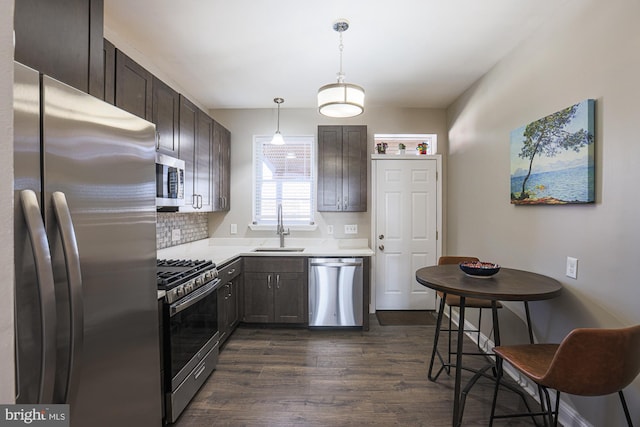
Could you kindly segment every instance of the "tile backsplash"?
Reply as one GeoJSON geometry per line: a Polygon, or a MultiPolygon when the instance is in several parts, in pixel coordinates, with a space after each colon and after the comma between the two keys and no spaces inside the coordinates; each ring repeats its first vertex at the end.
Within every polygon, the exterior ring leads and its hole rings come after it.
{"type": "Polygon", "coordinates": [[[156,232],[157,236],[157,249],[162,249],[198,240],[209,238],[208,227],[208,218],[207,213],[169,213],[157,212],[156,232]],[[172,240],[172,230],[175,237],[179,233],[177,240],[172,240]]]}

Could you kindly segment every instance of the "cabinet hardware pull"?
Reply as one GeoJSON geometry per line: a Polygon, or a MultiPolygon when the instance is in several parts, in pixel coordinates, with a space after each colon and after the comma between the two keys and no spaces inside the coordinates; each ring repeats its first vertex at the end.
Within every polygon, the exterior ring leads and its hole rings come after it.
{"type": "Polygon", "coordinates": [[[378,248],[382,251],[384,251],[384,245],[379,245],[379,247],[378,248]]]}
{"type": "Polygon", "coordinates": [[[348,206],[348,199],[346,196],[344,199],[344,210],[347,210],[348,206]]]}
{"type": "Polygon", "coordinates": [[[267,278],[268,289],[271,289],[271,275],[269,274],[267,278]]]}
{"type": "Polygon", "coordinates": [[[280,276],[278,273],[276,276],[276,286],[279,290],[280,286],[280,276]]]}
{"type": "Polygon", "coordinates": [[[234,269],[232,269],[228,271],[228,275],[230,275],[234,274],[236,270],[234,269]]]}
{"type": "Polygon", "coordinates": [[[384,235],[382,234],[380,234],[379,237],[380,240],[383,240],[384,239],[384,235]]]}

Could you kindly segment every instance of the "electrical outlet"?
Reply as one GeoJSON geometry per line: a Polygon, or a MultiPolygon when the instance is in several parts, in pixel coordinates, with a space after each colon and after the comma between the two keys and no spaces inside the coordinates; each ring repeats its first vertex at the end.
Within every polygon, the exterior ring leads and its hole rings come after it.
{"type": "Polygon", "coordinates": [[[233,235],[237,234],[237,224],[230,224],[230,234],[233,235]]]}
{"type": "Polygon", "coordinates": [[[566,276],[571,277],[569,278],[577,279],[578,258],[568,257],[567,256],[566,267],[566,276]]]}
{"type": "Polygon", "coordinates": [[[333,235],[334,229],[333,230],[333,225],[327,225],[327,234],[329,235],[333,235]]]}
{"type": "Polygon", "coordinates": [[[347,234],[357,234],[357,224],[353,224],[349,225],[344,225],[344,233],[347,234]]]}
{"type": "Polygon", "coordinates": [[[173,242],[180,241],[181,239],[181,229],[177,228],[175,228],[171,230],[171,241],[173,242]]]}

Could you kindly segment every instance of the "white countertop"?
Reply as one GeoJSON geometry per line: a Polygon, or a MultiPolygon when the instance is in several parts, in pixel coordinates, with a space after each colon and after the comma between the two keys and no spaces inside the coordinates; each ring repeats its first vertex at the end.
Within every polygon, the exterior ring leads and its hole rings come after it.
{"type": "Polygon", "coordinates": [[[240,256],[303,256],[308,257],[312,256],[339,257],[373,256],[374,252],[369,248],[367,239],[308,239],[286,238],[284,247],[293,248],[305,248],[300,252],[253,252],[257,247],[277,248],[279,244],[279,238],[256,239],[244,238],[211,238],[158,250],[157,259],[194,259],[211,260],[219,267],[240,256]]]}

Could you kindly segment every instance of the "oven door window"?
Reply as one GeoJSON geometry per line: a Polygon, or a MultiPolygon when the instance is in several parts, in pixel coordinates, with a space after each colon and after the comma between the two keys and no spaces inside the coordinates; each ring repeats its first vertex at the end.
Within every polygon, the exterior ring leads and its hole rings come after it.
{"type": "MultiPolygon", "coordinates": [[[[169,317],[170,330],[169,334],[171,369],[171,378],[175,377],[178,373],[218,331],[217,312],[217,292],[213,290],[201,299],[169,317]]],[[[191,295],[177,301],[169,307],[169,313],[174,308],[185,302],[191,295]]]]}

